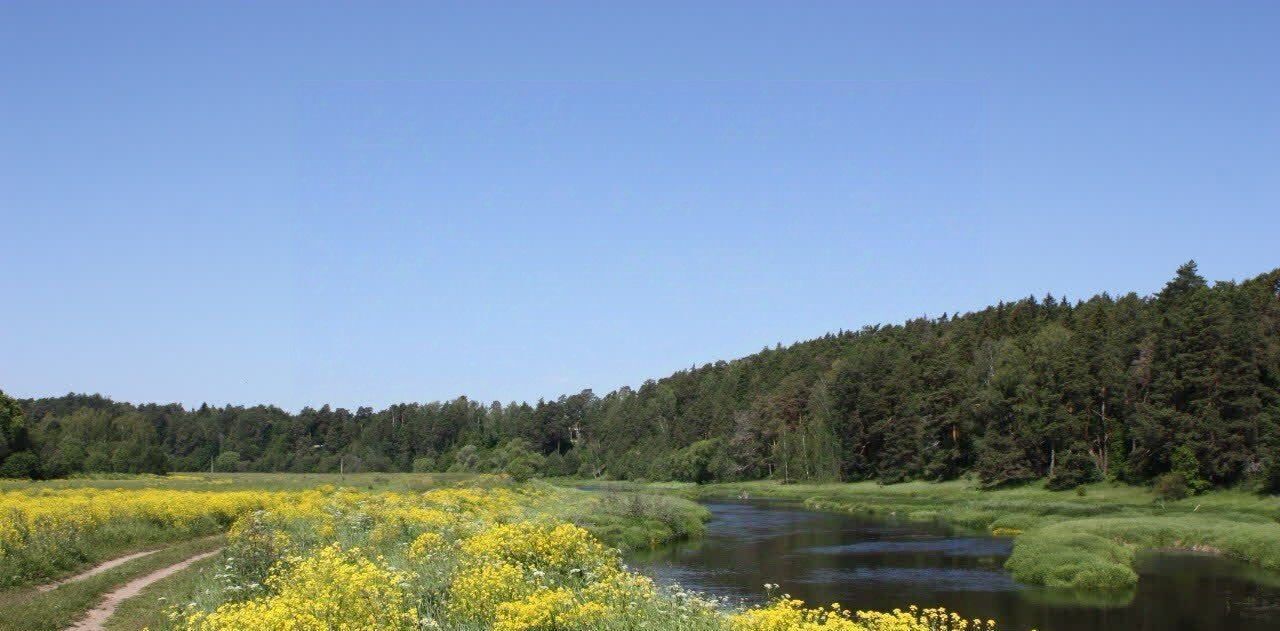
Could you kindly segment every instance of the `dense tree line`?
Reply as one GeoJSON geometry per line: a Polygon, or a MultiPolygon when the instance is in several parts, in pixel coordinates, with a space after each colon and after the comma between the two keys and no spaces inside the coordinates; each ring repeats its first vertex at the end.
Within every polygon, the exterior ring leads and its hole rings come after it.
{"type": "Polygon", "coordinates": [[[394,405],[382,410],[321,407],[290,413],[272,406],[183,409],[180,405],[128,404],[88,394],[25,401],[0,416],[7,427],[0,457],[28,454],[12,471],[54,476],[83,471],[245,470],[266,471],[411,470],[506,470],[518,475],[545,474],[704,481],[760,478],[900,481],[910,479],[942,480],[973,473],[988,486],[1044,478],[1056,489],[1104,478],[1142,483],[1172,471],[1194,488],[1254,481],[1280,488],[1280,269],[1243,282],[1206,283],[1191,262],[1153,297],[1100,295],[1074,303],[1051,296],[1006,302],[976,312],[842,332],[737,359],[704,365],[600,397],[588,390],[549,401],[487,405],[467,399],[394,405]]]}

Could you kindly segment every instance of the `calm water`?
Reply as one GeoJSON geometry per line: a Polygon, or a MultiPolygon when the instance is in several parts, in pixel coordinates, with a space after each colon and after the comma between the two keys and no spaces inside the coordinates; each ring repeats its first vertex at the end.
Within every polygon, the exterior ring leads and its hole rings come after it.
{"type": "Polygon", "coordinates": [[[835,601],[849,609],[889,609],[908,605],[945,606],[969,617],[996,618],[1004,629],[1052,631],[1114,630],[1119,631],[1280,631],[1280,577],[1256,571],[1243,564],[1203,555],[1176,553],[1149,553],[1139,560],[1140,587],[1133,593],[1101,600],[1015,584],[1002,567],[1012,545],[1008,539],[958,533],[938,524],[903,523],[806,511],[783,503],[708,503],[713,515],[706,538],[632,556],[630,564],[664,582],[672,582],[717,595],[756,601],[764,599],[764,582],[781,584],[780,590],[819,605],[835,601]]]}

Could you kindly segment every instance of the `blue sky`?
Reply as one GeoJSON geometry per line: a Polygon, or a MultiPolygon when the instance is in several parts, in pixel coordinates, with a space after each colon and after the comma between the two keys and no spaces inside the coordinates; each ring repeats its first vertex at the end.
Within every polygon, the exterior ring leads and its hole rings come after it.
{"type": "Polygon", "coordinates": [[[551,397],[589,387],[600,391],[847,327],[971,309],[1028,295],[1157,290],[1190,257],[1210,279],[1240,279],[1280,266],[1280,5],[1273,3],[873,3],[89,3],[7,2],[0,6],[0,293],[0,388],[20,397],[96,391],[121,400],[359,406],[470,396],[484,401],[551,397]]]}

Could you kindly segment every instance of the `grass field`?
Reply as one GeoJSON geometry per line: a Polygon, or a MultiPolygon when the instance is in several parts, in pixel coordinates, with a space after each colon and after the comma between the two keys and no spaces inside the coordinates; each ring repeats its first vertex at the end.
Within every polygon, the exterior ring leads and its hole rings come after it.
{"type": "Polygon", "coordinates": [[[179,543],[81,581],[65,584],[52,591],[39,591],[35,587],[17,588],[0,592],[0,631],[55,631],[66,628],[83,613],[95,605],[105,593],[133,578],[178,562],[195,554],[220,547],[226,539],[218,536],[197,539],[179,543]]]}
{"type": "Polygon", "coordinates": [[[780,484],[771,480],[728,484],[695,485],[676,483],[603,483],[595,486],[605,489],[641,489],[693,498],[737,497],[774,498],[801,501],[816,510],[882,515],[905,519],[942,521],[958,526],[1015,538],[1014,551],[1006,566],[1020,582],[1079,590],[1111,591],[1131,589],[1138,579],[1131,566],[1136,551],[1143,548],[1185,548],[1218,553],[1273,571],[1280,571],[1280,499],[1238,490],[1223,490],[1172,502],[1159,501],[1147,488],[1103,483],[1084,486],[1082,491],[1051,492],[1038,485],[989,491],[963,480],[938,483],[913,482],[885,486],[870,482],[842,484],[780,484]]]}
{"type": "MultiPolygon", "coordinates": [[[[509,485],[498,478],[468,474],[177,474],[170,476],[138,476],[120,479],[76,479],[21,483],[10,481],[0,482],[0,514],[13,517],[0,522],[0,587],[30,585],[69,575],[102,560],[167,543],[222,532],[240,515],[289,499],[291,493],[320,488],[342,488],[378,493],[414,493],[460,485],[476,488],[509,485]]],[[[624,549],[657,545],[671,540],[700,535],[708,513],[701,506],[676,497],[643,493],[597,493],[559,488],[557,502],[547,508],[556,518],[578,524],[609,544],[624,549]]]]}
{"type": "Polygon", "coordinates": [[[618,548],[649,546],[702,533],[706,509],[676,494],[609,488],[586,490],[535,482],[516,484],[506,477],[399,474],[321,475],[189,474],[169,476],[3,484],[0,495],[7,517],[0,566],[10,570],[12,587],[0,591],[0,629],[61,629],[123,584],[223,543],[207,533],[225,531],[226,548],[216,556],[154,583],[123,603],[105,623],[109,629],[179,629],[193,631],[340,629],[426,629],[518,631],[655,629],[661,631],[941,631],[980,628],[944,611],[852,612],[830,607],[813,608],[787,598],[749,609],[726,609],[724,603],[671,587],[662,587],[624,568],[618,548]],[[37,591],[32,585],[77,572],[94,563],[157,541],[169,547],[51,591],[37,591]],[[73,551],[54,563],[39,563],[60,541],[73,551]]]}

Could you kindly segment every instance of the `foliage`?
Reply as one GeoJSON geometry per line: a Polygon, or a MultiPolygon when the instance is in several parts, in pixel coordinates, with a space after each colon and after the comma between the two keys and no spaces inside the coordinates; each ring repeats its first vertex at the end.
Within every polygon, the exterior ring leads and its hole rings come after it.
{"type": "Polygon", "coordinates": [[[219,454],[214,458],[213,465],[213,470],[221,472],[233,472],[239,470],[241,459],[240,453],[233,451],[227,451],[219,454]]]}
{"type": "Polygon", "coordinates": [[[1265,468],[1263,472],[1262,485],[1262,490],[1267,493],[1280,494],[1280,455],[1273,457],[1271,461],[1265,468]]]}
{"type": "Polygon", "coordinates": [[[27,418],[17,403],[0,390],[0,478],[24,478],[37,477],[39,465],[30,450],[31,445],[28,433],[27,418]]]}
{"type": "Polygon", "coordinates": [[[715,438],[695,442],[684,448],[675,450],[656,461],[650,470],[650,479],[659,480],[673,480],[700,483],[706,483],[718,478],[732,475],[732,462],[727,452],[727,446],[722,439],[715,438]]]}
{"type": "Polygon", "coordinates": [[[1187,445],[1183,445],[1174,450],[1171,460],[1172,469],[1171,473],[1182,478],[1186,490],[1192,494],[1198,495],[1209,489],[1209,483],[1201,477],[1201,467],[1193,449],[1187,445]]]}
{"type": "Polygon", "coordinates": [[[1068,449],[1046,481],[1046,487],[1052,490],[1084,489],[1082,485],[1098,480],[1098,473],[1095,462],[1087,456],[1086,449],[1083,445],[1077,445],[1068,449]]]}
{"type": "Polygon", "coordinates": [[[1185,475],[1179,472],[1171,472],[1162,475],[1157,478],[1153,487],[1153,490],[1157,498],[1161,500],[1174,501],[1186,498],[1190,492],[1185,475]]]}
{"type": "MultiPolygon", "coordinates": [[[[972,472],[989,488],[1045,478],[1054,489],[1068,489],[1099,478],[1148,483],[1171,470],[1182,473],[1192,492],[1250,480],[1280,449],[1280,269],[1242,282],[1207,283],[1189,262],[1154,296],[1100,294],[1076,303],[1052,296],[1002,302],[982,310],[835,333],[784,348],[780,344],[744,358],[707,364],[599,396],[589,390],[535,403],[485,404],[467,399],[351,410],[326,406],[290,413],[272,406],[185,409],[177,405],[135,405],[87,395],[21,401],[28,440],[46,476],[91,472],[161,472],[169,469],[206,470],[219,453],[236,451],[245,470],[306,472],[405,471],[506,472],[516,478],[550,475],[717,482],[765,478],[785,480],[950,480],[972,472]]],[[[16,437],[13,411],[0,413],[9,427],[6,442],[16,437]]],[[[0,458],[15,449],[0,445],[0,458]]]]}
{"type": "Polygon", "coordinates": [[[10,454],[0,465],[0,478],[37,478],[40,473],[39,461],[35,454],[28,450],[24,450],[10,454]]]}

